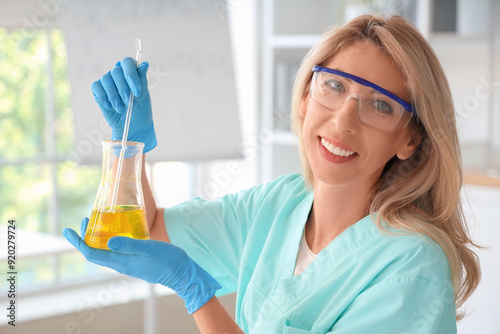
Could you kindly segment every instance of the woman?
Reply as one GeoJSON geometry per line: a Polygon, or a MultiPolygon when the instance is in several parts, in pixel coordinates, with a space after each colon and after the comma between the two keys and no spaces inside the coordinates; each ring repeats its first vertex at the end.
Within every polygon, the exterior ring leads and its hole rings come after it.
{"type": "MultiPolygon", "coordinates": [[[[475,245],[469,238],[460,203],[461,167],[452,99],[443,70],[429,45],[413,26],[400,17],[380,18],[367,15],[356,18],[343,27],[329,31],[305,58],[297,74],[293,91],[292,115],[294,130],[298,137],[304,175],[284,175],[271,182],[213,201],[193,200],[165,210],[156,207],[144,173],[143,182],[151,234],[154,239],[147,241],[116,237],[107,242],[112,252],[89,248],[74,231],[66,229],[63,234],[91,261],[144,280],[169,286],[182,297],[203,333],[337,333],[456,333],[456,320],[463,316],[456,311],[478,286],[480,273],[477,256],[468,248],[475,245]],[[213,295],[220,289],[219,294],[237,291],[236,325],[213,295]]],[[[147,63],[137,67],[128,57],[92,86],[96,100],[113,129],[113,138],[120,139],[128,93],[132,88],[139,106],[134,112],[128,139],[145,142],[147,151],[156,145],[146,79],[147,63]]],[[[82,236],[89,220],[84,219],[82,226],[82,236]]]]}

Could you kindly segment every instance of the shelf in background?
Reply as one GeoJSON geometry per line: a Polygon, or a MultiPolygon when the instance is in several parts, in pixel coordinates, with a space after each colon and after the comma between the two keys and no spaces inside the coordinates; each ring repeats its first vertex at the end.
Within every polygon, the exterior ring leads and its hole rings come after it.
{"type": "MultiPolygon", "coordinates": [[[[55,235],[20,229],[16,229],[16,240],[18,252],[17,254],[19,258],[24,259],[55,255],[72,252],[76,252],[76,250],[64,237],[55,235]]],[[[0,239],[1,243],[7,244],[7,234],[1,234],[0,239]]],[[[0,261],[7,261],[7,253],[2,253],[0,256],[0,261]]]]}
{"type": "Polygon", "coordinates": [[[465,185],[466,184],[485,186],[496,187],[500,187],[500,171],[474,171],[465,171],[463,177],[465,185]]]}

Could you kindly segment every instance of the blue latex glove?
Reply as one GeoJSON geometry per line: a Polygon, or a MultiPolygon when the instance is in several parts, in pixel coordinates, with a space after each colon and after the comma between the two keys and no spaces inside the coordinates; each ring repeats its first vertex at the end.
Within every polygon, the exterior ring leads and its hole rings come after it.
{"type": "Polygon", "coordinates": [[[145,144],[143,152],[147,152],[153,149],[157,144],[152,115],[152,109],[146,74],[149,67],[148,62],[143,62],[137,68],[135,59],[127,57],[120,62],[109,72],[102,76],[100,80],[94,82],[91,87],[93,95],[112,131],[112,140],[122,140],[124,127],[130,94],[131,89],[134,95],[134,101],[127,140],[132,141],[141,142],[145,144]]]}
{"type": "MultiPolygon", "coordinates": [[[[124,237],[112,237],[108,242],[108,246],[112,251],[98,249],[90,247],[83,241],[73,229],[65,228],[62,233],[68,241],[83,254],[88,261],[113,269],[123,274],[144,280],[150,283],[157,283],[169,287],[178,294],[185,302],[185,306],[190,314],[197,310],[212,298],[217,290],[221,288],[218,282],[188,256],[184,250],[169,243],[156,240],[143,240],[124,237]]],[[[85,234],[88,222],[88,217],[82,221],[81,230],[81,236],[85,234]]]]}

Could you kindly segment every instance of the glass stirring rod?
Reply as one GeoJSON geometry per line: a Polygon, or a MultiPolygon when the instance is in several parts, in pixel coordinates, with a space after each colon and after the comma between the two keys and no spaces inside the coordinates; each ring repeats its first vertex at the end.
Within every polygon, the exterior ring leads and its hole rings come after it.
{"type": "MultiPolygon", "coordinates": [[[[126,117],[124,130],[122,140],[122,144],[125,144],[127,140],[128,133],[131,115],[134,98],[134,95],[131,90],[131,92],[130,93],[127,112],[126,117]]],[[[136,59],[135,57],[137,67],[139,66],[142,53],[141,42],[141,40],[136,38],[134,41],[135,42],[136,54],[136,59]]]]}
{"type": "MultiPolygon", "coordinates": [[[[119,158],[115,180],[112,198],[111,205],[111,211],[114,212],[115,210],[116,202],[118,194],[119,186],[119,181],[121,176],[124,156],[129,128],[132,110],[134,99],[134,95],[131,89],[125,122],[123,135],[122,140],[122,147],[119,158]]],[[[134,41],[136,50],[136,67],[139,66],[140,61],[142,53],[141,40],[136,38],[134,41]]]]}

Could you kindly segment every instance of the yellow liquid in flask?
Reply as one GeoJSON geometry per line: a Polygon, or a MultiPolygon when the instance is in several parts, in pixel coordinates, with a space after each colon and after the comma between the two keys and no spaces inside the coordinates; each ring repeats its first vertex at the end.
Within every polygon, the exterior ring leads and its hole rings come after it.
{"type": "Polygon", "coordinates": [[[114,212],[108,207],[98,210],[94,209],[91,214],[85,236],[85,243],[91,247],[103,249],[108,249],[107,244],[108,240],[114,236],[122,236],[140,239],[150,239],[144,206],[124,206],[116,206],[114,212]]]}

